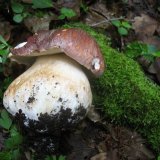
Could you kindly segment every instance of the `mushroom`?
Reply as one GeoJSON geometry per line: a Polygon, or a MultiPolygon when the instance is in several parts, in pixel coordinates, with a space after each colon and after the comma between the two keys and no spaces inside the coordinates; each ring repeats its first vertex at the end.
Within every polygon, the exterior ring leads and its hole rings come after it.
{"type": "Polygon", "coordinates": [[[55,122],[58,118],[65,119],[61,117],[66,115],[65,120],[69,123],[76,123],[83,119],[92,103],[92,94],[90,84],[85,72],[84,73],[83,67],[84,67],[91,71],[94,75],[99,76],[103,73],[105,67],[103,58],[101,53],[99,47],[94,39],[81,29],[71,28],[69,29],[59,29],[55,31],[41,31],[32,36],[28,38],[27,42],[22,43],[11,50],[12,56],[18,59],[19,57],[22,61],[27,59],[32,62],[31,58],[32,59],[36,58],[36,59],[32,66],[21,75],[12,82],[4,94],[3,103],[6,109],[13,115],[17,113],[21,110],[25,115],[26,119],[30,120],[39,121],[40,117],[46,114],[51,117],[56,117],[55,122]]]}

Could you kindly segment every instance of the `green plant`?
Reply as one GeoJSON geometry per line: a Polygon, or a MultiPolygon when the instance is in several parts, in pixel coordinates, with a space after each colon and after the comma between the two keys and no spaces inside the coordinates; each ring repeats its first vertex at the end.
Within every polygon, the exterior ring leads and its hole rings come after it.
{"type": "Polygon", "coordinates": [[[118,32],[120,35],[120,36],[124,36],[128,35],[128,31],[132,28],[131,24],[127,21],[122,20],[124,21],[117,20],[113,20],[111,21],[112,25],[113,25],[117,28],[118,32]]]}
{"type": "Polygon", "coordinates": [[[12,2],[11,7],[14,14],[13,19],[15,22],[19,23],[23,21],[23,19],[29,15],[29,13],[25,11],[24,5],[23,5],[20,3],[16,2],[12,2]]]}
{"type": "Polygon", "coordinates": [[[76,14],[72,9],[71,9],[63,7],[63,8],[60,9],[60,16],[58,18],[60,19],[71,18],[77,15],[76,14]]]}
{"type": "Polygon", "coordinates": [[[19,131],[18,130],[17,126],[13,124],[12,120],[9,116],[7,111],[6,110],[2,110],[1,112],[0,121],[0,126],[5,129],[8,134],[8,139],[6,139],[4,143],[4,147],[3,151],[0,152],[0,159],[3,160],[17,160],[20,156],[21,155],[20,150],[20,145],[22,144],[23,138],[19,131]]]}
{"type": "Polygon", "coordinates": [[[143,56],[147,59],[153,62],[156,57],[160,57],[160,52],[154,45],[146,44],[141,42],[135,41],[137,42],[133,42],[127,45],[124,51],[125,55],[129,57],[134,59],[138,57],[139,56],[143,56]]]}
{"type": "Polygon", "coordinates": [[[53,156],[48,156],[44,159],[47,160],[65,160],[65,156],[60,155],[59,157],[53,156]]]}
{"type": "MultiPolygon", "coordinates": [[[[3,64],[7,61],[8,53],[9,55],[10,46],[0,34],[0,72],[4,72],[3,64]]],[[[5,81],[1,81],[0,86],[0,99],[1,101],[3,97],[3,93],[8,86],[12,80],[10,77],[8,77],[3,80],[5,81]]]]}
{"type": "MultiPolygon", "coordinates": [[[[7,59],[7,57],[9,53],[10,46],[0,34],[0,63],[5,63],[7,59]]],[[[1,69],[0,69],[1,71],[3,70],[1,69]]]]}
{"type": "Polygon", "coordinates": [[[5,110],[2,110],[1,112],[0,125],[2,127],[7,130],[9,130],[12,124],[12,120],[10,118],[8,114],[5,110]]]}
{"type": "Polygon", "coordinates": [[[0,100],[1,102],[3,98],[3,94],[4,92],[12,81],[12,78],[10,77],[8,77],[4,79],[0,84],[0,100]]]}
{"type": "MultiPolygon", "coordinates": [[[[31,13],[29,13],[27,8],[32,7],[34,9],[42,9],[49,8],[53,7],[52,0],[32,0],[32,5],[26,4],[28,5],[24,4],[14,1],[11,3],[11,7],[14,14],[13,19],[16,23],[21,23],[24,19],[25,18],[31,15],[29,14],[31,13]]],[[[38,10],[37,11],[38,13],[38,10]]]]}
{"type": "Polygon", "coordinates": [[[32,5],[33,3],[32,8],[36,9],[40,9],[49,8],[53,7],[53,3],[52,0],[32,0],[32,5]]]}
{"type": "MultiPolygon", "coordinates": [[[[23,19],[30,15],[31,14],[27,11],[26,11],[24,3],[23,6],[21,3],[17,2],[13,1],[15,2],[12,2],[11,7],[14,14],[13,19],[15,22],[20,23],[24,20],[23,19]]],[[[32,0],[32,6],[30,5],[28,5],[34,9],[40,9],[51,8],[53,7],[53,3],[52,0],[32,0]]],[[[59,19],[63,19],[68,18],[68,19],[73,17],[77,15],[76,14],[72,9],[63,7],[60,10],[60,15],[58,17],[59,19]]],[[[39,10],[35,11],[38,12],[39,12],[39,10]]],[[[85,8],[84,5],[83,8],[85,8]]]]}
{"type": "Polygon", "coordinates": [[[88,10],[88,7],[86,3],[82,2],[80,6],[81,9],[85,12],[89,11],[88,10]]]}

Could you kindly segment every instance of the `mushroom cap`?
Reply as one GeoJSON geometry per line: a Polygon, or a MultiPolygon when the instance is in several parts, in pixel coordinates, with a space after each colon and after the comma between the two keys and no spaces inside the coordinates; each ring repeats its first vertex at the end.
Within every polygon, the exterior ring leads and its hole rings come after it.
{"type": "MultiPolygon", "coordinates": [[[[3,103],[6,109],[13,115],[19,112],[19,110],[23,110],[22,111],[28,119],[34,120],[38,120],[41,114],[55,115],[61,112],[61,109],[65,110],[69,109],[71,111],[72,115],[67,118],[69,118],[78,113],[80,108],[82,108],[87,112],[88,107],[91,106],[92,100],[92,94],[89,82],[86,75],[82,70],[78,63],[75,62],[75,61],[63,54],[57,54],[59,55],[40,56],[32,66],[26,71],[16,79],[13,81],[4,94],[3,103]]],[[[84,118],[85,114],[84,114],[78,119],[84,118]]]]}
{"type": "Polygon", "coordinates": [[[76,61],[85,67],[89,70],[91,70],[93,74],[97,76],[101,75],[104,71],[105,67],[104,60],[99,47],[95,40],[89,35],[87,33],[80,29],[75,28],[72,28],[68,29],[59,29],[55,31],[54,30],[48,31],[41,31],[37,33],[31,37],[28,38],[27,42],[23,43],[23,44],[18,46],[13,49],[11,49],[11,51],[13,55],[26,56],[35,56],[51,54],[63,52],[68,56],[76,61]]]}

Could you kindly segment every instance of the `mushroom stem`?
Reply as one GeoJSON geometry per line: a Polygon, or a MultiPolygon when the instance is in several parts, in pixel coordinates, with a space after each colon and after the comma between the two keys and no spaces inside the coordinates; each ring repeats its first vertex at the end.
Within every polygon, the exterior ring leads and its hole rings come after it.
{"type": "Polygon", "coordinates": [[[4,105],[9,112],[14,115],[20,110],[24,113],[27,118],[34,120],[38,120],[39,116],[42,114],[48,113],[50,115],[54,115],[58,113],[62,108],[65,109],[70,108],[73,114],[77,112],[79,107],[83,107],[87,111],[88,106],[91,106],[92,100],[92,95],[90,85],[88,80],[80,65],[76,62],[70,58],[63,54],[59,54],[55,55],[43,56],[38,57],[34,64],[26,71],[15,80],[13,81],[4,94],[4,97],[3,101],[4,105]]]}

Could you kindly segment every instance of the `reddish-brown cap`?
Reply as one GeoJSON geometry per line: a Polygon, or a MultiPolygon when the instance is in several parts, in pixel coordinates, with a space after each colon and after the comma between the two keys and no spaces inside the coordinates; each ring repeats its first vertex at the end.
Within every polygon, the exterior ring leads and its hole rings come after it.
{"type": "Polygon", "coordinates": [[[11,49],[11,51],[14,55],[25,56],[35,56],[49,54],[63,52],[70,57],[85,67],[90,70],[97,76],[101,75],[104,71],[105,66],[103,57],[102,55],[99,47],[95,40],[89,35],[85,32],[83,30],[74,28],[69,28],[71,29],[59,29],[55,31],[51,30],[52,31],[42,31],[37,33],[31,37],[28,38],[27,43],[21,47],[16,47],[13,49],[11,49]]]}

